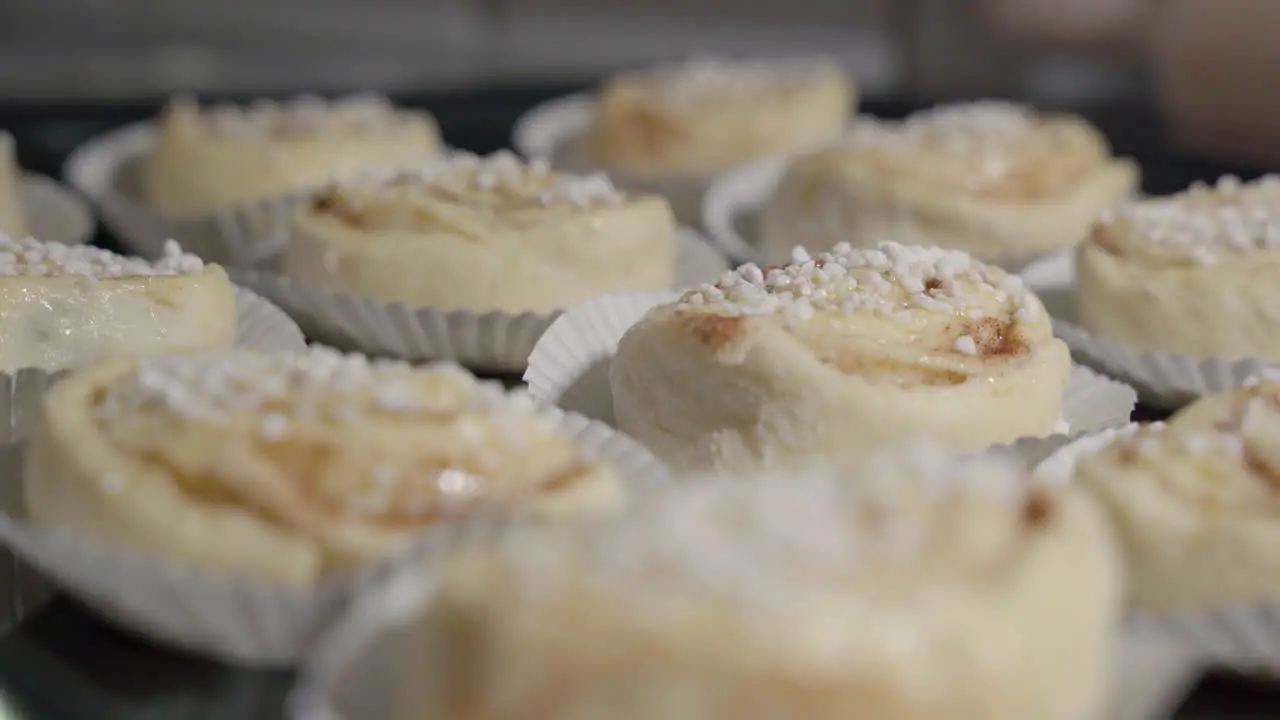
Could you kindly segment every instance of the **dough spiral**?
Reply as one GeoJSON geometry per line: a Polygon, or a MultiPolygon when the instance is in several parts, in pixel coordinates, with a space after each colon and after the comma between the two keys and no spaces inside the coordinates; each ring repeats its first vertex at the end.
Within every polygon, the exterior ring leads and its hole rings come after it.
{"type": "Polygon", "coordinates": [[[1228,175],[1212,186],[1197,185],[1176,195],[1138,200],[1104,216],[1077,253],[1075,306],[1079,325],[1107,339],[1139,350],[1171,352],[1197,357],[1254,358],[1270,362],[1280,361],[1280,308],[1273,278],[1280,269],[1280,176],[1267,176],[1246,184],[1228,175]]]}
{"type": "Polygon", "coordinates": [[[676,256],[675,223],[666,201],[656,196],[622,194],[603,175],[577,176],[551,171],[544,162],[524,163],[507,151],[484,157],[461,153],[412,169],[360,173],[326,191],[300,209],[294,224],[295,233],[284,259],[284,273],[303,282],[408,305],[453,310],[525,312],[559,310],[612,291],[669,289],[674,279],[676,256]]]}
{"type": "Polygon", "coordinates": [[[1150,427],[1115,441],[1096,454],[1078,460],[1075,481],[1098,496],[1109,511],[1125,547],[1129,566],[1131,602],[1138,612],[1199,612],[1280,599],[1280,560],[1275,549],[1280,541],[1280,382],[1266,381],[1242,390],[1205,397],[1173,415],[1162,428],[1150,427]]]}
{"type": "Polygon", "coordinates": [[[965,251],[984,261],[1011,268],[1038,255],[1082,242],[1097,213],[1125,199],[1137,188],[1137,166],[1130,160],[1112,158],[1104,137],[1086,121],[1072,116],[1040,114],[1028,108],[1005,102],[983,101],[934,108],[895,122],[859,117],[844,140],[799,158],[787,170],[762,216],[762,256],[766,262],[784,262],[793,246],[802,245],[818,252],[843,241],[866,247],[886,238],[965,251]]]}
{"type": "Polygon", "coordinates": [[[202,567],[293,585],[311,586],[330,574],[396,553],[427,527],[488,508],[518,505],[553,514],[613,509],[622,500],[620,478],[609,466],[583,457],[575,444],[540,421],[529,402],[486,384],[452,365],[421,369],[315,349],[304,355],[234,352],[115,362],[78,373],[56,385],[46,397],[44,418],[31,443],[25,485],[29,511],[34,521],[202,567]]]}
{"type": "Polygon", "coordinates": [[[582,150],[589,160],[611,170],[638,177],[706,175],[762,157],[787,154],[832,141],[843,132],[856,99],[851,80],[841,68],[826,60],[734,61],[702,59],[622,75],[609,81],[599,92],[594,119],[585,136],[582,150]]]}
{"type": "Polygon", "coordinates": [[[689,290],[676,302],[654,309],[622,337],[609,374],[618,425],[675,467],[740,469],[764,465],[785,468],[818,458],[855,463],[888,444],[917,435],[928,436],[956,449],[975,450],[1023,436],[1049,434],[1058,423],[1071,365],[1066,345],[1053,337],[1050,321],[1039,300],[1016,277],[957,252],[885,243],[871,249],[854,249],[843,243],[814,257],[797,248],[793,264],[762,269],[751,263],[725,275],[719,283],[689,290]]]}
{"type": "Polygon", "coordinates": [[[163,217],[181,219],[199,217],[315,189],[348,172],[366,167],[421,162],[438,155],[441,145],[437,123],[427,112],[398,109],[379,96],[353,96],[332,101],[301,97],[286,103],[258,101],[246,107],[220,106],[203,109],[190,99],[179,99],[169,104],[158,121],[156,145],[141,165],[141,190],[145,202],[163,217]]]}

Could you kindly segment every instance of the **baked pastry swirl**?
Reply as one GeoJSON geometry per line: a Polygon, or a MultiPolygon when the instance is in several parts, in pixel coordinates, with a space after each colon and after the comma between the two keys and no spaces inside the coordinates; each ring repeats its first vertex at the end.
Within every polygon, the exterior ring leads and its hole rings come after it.
{"type": "Polygon", "coordinates": [[[164,257],[154,262],[122,256],[91,246],[73,246],[0,236],[0,372],[11,372],[28,367],[55,371],[112,357],[140,356],[229,347],[235,342],[237,323],[235,290],[221,266],[203,263],[198,257],[183,253],[173,240],[166,243],[164,257]]]}
{"type": "Polygon", "coordinates": [[[933,108],[895,122],[860,117],[843,141],[797,159],[787,170],[761,218],[761,252],[765,262],[782,262],[795,244],[822,251],[841,241],[867,247],[883,239],[963,250],[984,261],[1011,268],[1045,252],[1071,247],[1083,240],[1097,213],[1125,199],[1137,188],[1138,170],[1132,160],[1112,158],[1105,138],[1081,117],[1041,113],[1006,102],[985,101],[933,108]]]}
{"type": "Polygon", "coordinates": [[[1099,512],[1078,494],[1030,492],[1019,470],[991,459],[967,461],[914,446],[857,472],[716,478],[676,484],[638,500],[628,513],[603,523],[555,527],[522,525],[454,553],[438,576],[435,594],[399,642],[397,720],[463,716],[472,720],[555,720],[608,717],[612,720],[665,720],[669,718],[933,720],[1076,720],[1100,716],[1120,598],[1118,561],[1099,512]]]}
{"type": "Polygon", "coordinates": [[[756,60],[750,61],[696,60],[622,75],[609,81],[598,94],[594,118],[583,140],[586,158],[610,170],[638,177],[706,175],[758,158],[792,153],[834,140],[845,130],[856,97],[848,74],[829,60],[756,60]]]}
{"type": "Polygon", "coordinates": [[[975,450],[1021,437],[1049,434],[1058,422],[1072,363],[1066,345],[1053,337],[1050,320],[1039,300],[1014,276],[955,251],[883,243],[873,249],[855,249],[844,243],[814,257],[797,248],[792,264],[762,269],[751,263],[725,275],[719,283],[690,289],[677,301],[654,309],[623,335],[609,371],[617,425],[675,467],[740,469],[762,465],[786,468],[818,458],[841,462],[859,461],[880,448],[915,435],[931,437],[954,449],[975,450]]]}
{"type": "Polygon", "coordinates": [[[622,500],[620,478],[608,465],[585,458],[574,443],[542,422],[528,401],[478,381],[459,367],[444,365],[422,369],[314,348],[307,354],[265,354],[243,351],[112,362],[70,376],[47,393],[42,420],[30,446],[25,482],[28,511],[35,522],[206,568],[292,585],[311,586],[330,574],[401,551],[425,527],[487,508],[520,505],[553,515],[611,509],[622,500]]]}
{"type": "Polygon", "coordinates": [[[13,137],[0,131],[0,233],[19,237],[25,234],[25,221],[19,195],[20,179],[20,172],[15,158],[13,137]]]}
{"type": "Polygon", "coordinates": [[[286,103],[258,101],[246,107],[220,106],[202,109],[186,98],[171,103],[158,121],[156,145],[141,165],[141,188],[145,202],[161,216],[178,219],[198,217],[296,193],[311,191],[343,174],[364,167],[421,162],[438,154],[441,143],[435,118],[423,111],[397,109],[381,96],[354,96],[331,101],[302,97],[286,103]]]}
{"type": "Polygon", "coordinates": [[[1280,533],[1280,383],[1272,379],[1235,392],[1206,396],[1175,414],[1162,426],[1145,427],[1130,436],[1117,439],[1101,451],[1077,460],[1075,481],[1098,496],[1109,511],[1128,558],[1131,601],[1136,610],[1147,613],[1199,612],[1280,599],[1280,563],[1274,548],[1280,533]]]}
{"type": "Polygon", "coordinates": [[[1280,176],[1267,176],[1248,184],[1228,175],[1211,187],[1198,185],[1176,195],[1138,200],[1102,217],[1077,253],[1075,306],[1077,322],[1086,329],[1108,339],[1139,350],[1163,351],[1196,357],[1253,358],[1271,362],[1280,361],[1280,306],[1273,298],[1272,276],[1280,269],[1280,176]]]}
{"type": "Polygon", "coordinates": [[[299,209],[283,272],[302,282],[408,305],[453,310],[550,311],[568,307],[604,293],[631,290],[666,290],[674,281],[676,253],[675,224],[667,201],[655,196],[622,194],[603,175],[577,176],[551,171],[544,162],[524,163],[507,151],[484,157],[461,153],[417,168],[363,173],[333,187],[299,209]]]}

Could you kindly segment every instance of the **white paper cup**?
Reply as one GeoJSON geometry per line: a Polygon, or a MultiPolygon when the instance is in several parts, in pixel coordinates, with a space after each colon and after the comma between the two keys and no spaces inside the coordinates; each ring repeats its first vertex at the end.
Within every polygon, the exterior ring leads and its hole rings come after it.
{"type": "MultiPolygon", "coordinates": [[[[298,684],[290,694],[286,707],[288,720],[397,720],[394,707],[398,683],[405,682],[404,659],[413,655],[416,634],[404,631],[429,607],[435,588],[432,576],[406,564],[371,587],[323,637],[302,665],[298,684]]],[[[1168,646],[1126,633],[1118,644],[1108,710],[1103,720],[1155,720],[1166,717],[1200,674],[1199,666],[1182,653],[1170,652],[1168,646]]],[[[439,536],[434,551],[443,553],[454,543],[470,541],[501,529],[500,523],[480,523],[460,529],[453,537],[439,536]]],[[[422,717],[430,716],[433,708],[421,708],[422,717]]]]}
{"type": "MultiPolygon", "coordinates": [[[[237,328],[235,347],[267,351],[304,351],[308,345],[299,327],[284,312],[250,290],[236,287],[237,328]]],[[[64,376],[66,371],[51,373],[36,369],[23,369],[13,373],[0,373],[0,442],[11,442],[25,437],[39,410],[40,400],[48,387],[64,376]]]]}
{"type": "MultiPolygon", "coordinates": [[[[1098,452],[1117,439],[1131,436],[1147,424],[1141,423],[1130,423],[1123,425],[1094,432],[1076,438],[1060,447],[1037,464],[1034,471],[1036,481],[1060,487],[1069,483],[1073,477],[1077,461],[1081,458],[1098,452]]],[[[1153,427],[1163,427],[1162,421],[1148,424],[1153,427]]]]}
{"type": "Polygon", "coordinates": [[[771,158],[733,169],[717,177],[706,192],[702,207],[702,223],[714,244],[738,264],[761,261],[758,250],[760,214],[773,195],[787,165],[785,159],[771,158]]]}
{"type": "MultiPolygon", "coordinates": [[[[96,539],[31,525],[21,516],[0,514],[0,539],[18,555],[73,596],[114,623],[157,642],[225,662],[255,666],[287,666],[297,661],[317,636],[359,589],[388,574],[397,562],[420,557],[417,547],[408,549],[403,556],[330,581],[312,591],[269,584],[114,547],[96,539]]],[[[609,462],[623,477],[630,491],[640,492],[669,478],[666,468],[641,445],[599,423],[549,407],[541,412],[566,436],[573,438],[587,456],[609,462]]],[[[22,454],[17,444],[8,445],[0,470],[10,483],[20,483],[22,454]]]]}
{"type": "Polygon", "coordinates": [[[93,237],[95,221],[91,210],[81,198],[52,179],[38,174],[23,173],[18,190],[19,200],[28,235],[43,241],[74,245],[84,244],[93,237]]]}
{"type": "MultiPolygon", "coordinates": [[[[613,402],[608,377],[608,368],[622,335],[650,309],[679,297],[674,293],[624,293],[604,296],[569,310],[554,321],[533,348],[524,377],[532,397],[541,402],[561,407],[613,425],[613,402]]],[[[1070,427],[1067,433],[1040,438],[1024,438],[1009,446],[1026,462],[1042,457],[1079,434],[1128,423],[1136,402],[1134,389],[1079,366],[1074,366],[1063,404],[1063,418],[1070,427]]]]}
{"type": "MultiPolygon", "coordinates": [[[[412,308],[405,305],[299,283],[281,275],[264,271],[231,269],[234,281],[270,298],[298,321],[310,337],[343,349],[409,360],[453,360],[474,370],[497,373],[523,371],[535,343],[560,313],[524,313],[519,315],[497,312],[444,311],[432,308],[412,308]]],[[[677,287],[685,287],[714,280],[729,268],[725,260],[696,232],[683,228],[678,232],[677,287]]]]}
{"type": "Polygon", "coordinates": [[[1144,404],[1167,409],[1176,409],[1202,395],[1229,391],[1241,387],[1251,376],[1262,374],[1270,365],[1258,359],[1198,358],[1177,354],[1133,349],[1090,332],[1075,324],[1075,261],[1073,252],[1064,252],[1032,262],[1021,273],[1026,285],[1039,296],[1052,316],[1055,334],[1066,342],[1078,360],[1125,381],[1135,388],[1144,404]]]}
{"type": "Polygon", "coordinates": [[[157,141],[154,123],[144,122],[125,126],[99,136],[77,148],[67,160],[64,169],[66,179],[97,206],[107,227],[130,252],[146,258],[162,257],[165,239],[177,239],[186,250],[208,261],[234,267],[268,267],[276,262],[287,243],[296,204],[311,193],[305,192],[269,200],[206,217],[181,220],[163,219],[141,201],[140,165],[157,141]]]}
{"type": "Polygon", "coordinates": [[[694,175],[655,177],[642,177],[604,168],[583,157],[580,140],[591,124],[594,112],[595,100],[593,93],[577,93],[548,101],[531,109],[518,120],[513,130],[513,144],[518,153],[529,159],[544,159],[557,168],[578,172],[607,171],[616,186],[630,191],[656,194],[666,197],[679,221],[695,226],[701,221],[703,196],[714,180],[715,175],[703,176],[694,175]]]}

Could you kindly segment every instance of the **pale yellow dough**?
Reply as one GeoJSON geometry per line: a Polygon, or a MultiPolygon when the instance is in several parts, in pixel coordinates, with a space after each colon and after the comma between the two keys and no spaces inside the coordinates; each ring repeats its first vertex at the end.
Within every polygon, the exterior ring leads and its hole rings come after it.
{"type": "Polygon", "coordinates": [[[162,216],[178,219],[198,217],[313,190],[344,174],[368,167],[422,162],[439,154],[441,143],[435,118],[423,111],[400,110],[381,98],[354,97],[330,102],[301,99],[283,105],[261,102],[245,107],[218,107],[202,109],[185,98],[169,104],[158,121],[156,145],[141,165],[142,194],[147,204],[162,216]]]}
{"type": "Polygon", "coordinates": [[[581,150],[588,160],[608,169],[638,177],[705,175],[763,157],[788,154],[831,142],[844,131],[856,100],[851,78],[840,67],[826,61],[713,61],[703,60],[621,75],[608,82],[598,93],[593,121],[584,138],[581,150]]]}
{"type": "Polygon", "coordinates": [[[640,440],[674,468],[743,470],[763,466],[783,469],[818,460],[855,464],[886,445],[923,435],[958,450],[976,450],[1022,437],[1050,434],[1059,420],[1072,362],[1065,344],[1053,337],[1051,321],[1040,302],[1016,277],[977,262],[962,253],[884,243],[877,249],[851,249],[848,245],[765,273],[752,264],[726,275],[718,285],[691,289],[678,301],[654,309],[623,335],[609,369],[617,427],[640,440]]]}
{"type": "Polygon", "coordinates": [[[1214,187],[1196,187],[1177,195],[1140,200],[1119,209],[1095,227],[1088,242],[1078,249],[1076,267],[1076,321],[1084,328],[1114,342],[1138,350],[1175,353],[1200,358],[1256,359],[1280,363],[1280,286],[1275,281],[1280,275],[1280,178],[1269,176],[1248,184],[1226,177],[1214,187]]]}
{"type": "Polygon", "coordinates": [[[21,173],[16,161],[12,136],[0,131],[0,233],[16,237],[25,235],[25,220],[20,200],[21,173]]]}
{"type": "Polygon", "coordinates": [[[395,554],[432,525],[488,509],[519,506],[551,518],[616,510],[624,500],[621,479],[609,465],[584,458],[575,444],[538,419],[531,406],[451,365],[416,369],[318,349],[305,354],[261,354],[245,351],[112,362],[71,375],[47,393],[42,420],[30,444],[24,486],[31,520],[104,543],[212,570],[288,585],[311,586],[336,573],[395,554]]]}
{"type": "Polygon", "coordinates": [[[666,200],[656,196],[621,194],[602,176],[574,176],[550,171],[544,164],[524,164],[508,152],[483,157],[461,154],[403,172],[373,173],[336,186],[299,210],[294,225],[294,236],[284,258],[284,273],[299,282],[417,307],[453,310],[524,312],[564,309],[604,293],[634,290],[665,290],[673,286],[676,260],[675,223],[666,200]]]}
{"type": "Polygon", "coordinates": [[[1128,559],[1131,600],[1134,610],[1145,613],[1203,612],[1280,601],[1280,435],[1280,382],[1266,381],[1252,387],[1228,393],[1207,396],[1178,412],[1162,428],[1151,427],[1117,440],[1099,452],[1077,460],[1075,481],[1095,494],[1108,509],[1128,559]]]}
{"type": "Polygon", "coordinates": [[[1029,492],[1019,469],[991,460],[965,460],[913,446],[855,472],[699,478],[639,499],[628,514],[601,525],[549,527],[519,524],[458,551],[435,576],[438,583],[422,614],[397,631],[403,655],[387,662],[398,678],[395,720],[445,717],[472,720],[671,720],[678,717],[705,720],[1096,720],[1101,719],[1121,598],[1119,561],[1099,511],[1079,494],[1029,492]]]}
{"type": "Polygon", "coordinates": [[[983,261],[1014,269],[1039,255],[1079,244],[1100,212],[1126,199],[1138,188],[1138,168],[1132,160],[1112,158],[1105,139],[1088,122],[1073,116],[1040,114],[1017,105],[988,101],[930,109],[898,122],[859,118],[845,140],[796,159],[788,168],[762,214],[760,252],[764,263],[783,262],[796,244],[818,252],[844,240],[856,246],[871,246],[883,240],[960,249],[983,261]]]}
{"type": "Polygon", "coordinates": [[[30,367],[53,372],[110,358],[135,357],[229,347],[235,342],[237,327],[235,289],[222,268],[183,254],[173,245],[165,258],[155,263],[118,256],[99,248],[0,238],[0,373],[30,367]]]}

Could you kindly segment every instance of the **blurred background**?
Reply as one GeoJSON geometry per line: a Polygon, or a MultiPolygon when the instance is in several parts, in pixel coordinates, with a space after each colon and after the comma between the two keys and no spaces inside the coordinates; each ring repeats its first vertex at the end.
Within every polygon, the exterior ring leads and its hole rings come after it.
{"type": "MultiPolygon", "coordinates": [[[[1274,86],[1280,79],[1280,51],[1271,40],[1280,29],[1280,3],[1269,0],[581,0],[0,0],[0,97],[10,115],[24,107],[91,103],[97,109],[145,104],[149,113],[158,99],[176,90],[237,97],[311,91],[383,90],[404,98],[441,99],[450,91],[524,90],[523,101],[578,87],[620,68],[697,54],[774,56],[825,53],[841,58],[858,76],[865,97],[918,101],[996,95],[1079,109],[1146,114],[1171,126],[1169,137],[1204,152],[1244,162],[1280,162],[1274,86]]],[[[46,164],[46,139],[19,136],[25,161],[46,164]]],[[[11,116],[4,123],[21,136],[23,117],[11,116]]],[[[487,111],[468,95],[463,104],[482,115],[487,111]]],[[[146,115],[122,110],[128,120],[146,115]]]]}
{"type": "Polygon", "coordinates": [[[11,98],[113,98],[149,96],[178,89],[239,93],[266,93],[299,88],[329,89],[374,88],[415,92],[438,87],[596,76],[624,66],[691,54],[760,54],[831,53],[847,61],[871,93],[912,91],[953,94],[987,93],[1043,95],[1071,99],[1127,93],[1142,84],[1138,44],[1117,38],[1127,30],[1101,26],[1076,32],[1041,32],[1061,26],[1045,8],[1076,5],[1071,17],[1104,15],[1085,24],[1122,26],[1136,22],[1125,7],[1152,4],[1158,0],[1013,0],[585,0],[95,0],[0,0],[0,95],[11,98]]]}

